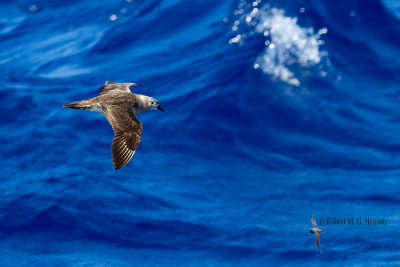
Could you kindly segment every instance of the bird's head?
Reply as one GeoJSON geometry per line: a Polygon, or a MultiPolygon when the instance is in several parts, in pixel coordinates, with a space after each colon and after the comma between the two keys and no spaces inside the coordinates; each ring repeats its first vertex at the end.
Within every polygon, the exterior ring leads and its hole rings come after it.
{"type": "Polygon", "coordinates": [[[160,105],[158,101],[154,98],[147,96],[142,95],[140,96],[141,100],[142,108],[145,110],[143,111],[159,110],[163,112],[165,111],[160,105]]]}

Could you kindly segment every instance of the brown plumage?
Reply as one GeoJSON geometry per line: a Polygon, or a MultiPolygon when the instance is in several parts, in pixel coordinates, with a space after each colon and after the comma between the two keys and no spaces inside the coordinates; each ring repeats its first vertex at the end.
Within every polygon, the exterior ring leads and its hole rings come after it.
{"type": "Polygon", "coordinates": [[[105,116],[114,130],[114,137],[111,148],[113,164],[115,169],[119,169],[127,164],[133,156],[140,143],[142,131],[142,124],[137,118],[135,114],[153,110],[157,110],[164,111],[155,99],[151,97],[131,93],[130,87],[137,85],[133,83],[115,83],[106,81],[105,85],[100,87],[100,95],[91,99],[65,104],[64,107],[87,110],[91,111],[104,113],[105,116]]]}

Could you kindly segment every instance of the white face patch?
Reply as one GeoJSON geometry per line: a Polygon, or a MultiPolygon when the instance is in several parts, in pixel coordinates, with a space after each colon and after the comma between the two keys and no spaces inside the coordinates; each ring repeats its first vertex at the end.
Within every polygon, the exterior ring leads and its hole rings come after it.
{"type": "Polygon", "coordinates": [[[142,95],[139,95],[140,101],[142,102],[146,101],[146,96],[142,95]]]}
{"type": "Polygon", "coordinates": [[[157,110],[157,102],[154,98],[143,95],[141,95],[137,94],[138,99],[137,99],[140,104],[140,108],[138,107],[134,108],[134,112],[137,113],[141,113],[153,110],[157,110]]]}

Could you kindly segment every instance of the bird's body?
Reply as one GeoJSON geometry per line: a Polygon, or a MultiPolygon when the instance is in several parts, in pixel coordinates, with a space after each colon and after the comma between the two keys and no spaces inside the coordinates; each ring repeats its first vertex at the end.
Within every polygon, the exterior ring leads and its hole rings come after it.
{"type": "Polygon", "coordinates": [[[313,226],[314,227],[310,230],[309,234],[310,233],[315,235],[315,242],[319,251],[321,252],[320,246],[319,235],[320,233],[324,233],[325,231],[318,229],[318,227],[315,220],[315,216],[313,216],[311,221],[313,226]]]}
{"type": "Polygon", "coordinates": [[[164,111],[153,97],[131,93],[130,87],[137,85],[133,83],[115,83],[106,81],[105,85],[100,88],[100,95],[86,100],[65,104],[64,107],[79,109],[103,113],[111,125],[114,131],[114,139],[112,143],[112,156],[114,168],[118,169],[126,165],[133,156],[136,150],[139,145],[142,131],[142,124],[137,118],[135,114],[141,113],[153,110],[157,110],[164,111]]]}
{"type": "Polygon", "coordinates": [[[68,107],[96,112],[103,113],[103,105],[116,105],[127,104],[132,105],[133,111],[135,114],[144,112],[148,111],[144,108],[139,106],[139,103],[141,103],[142,99],[147,96],[126,92],[115,92],[111,91],[106,94],[95,97],[89,99],[71,103],[65,104],[64,107],[68,107]]]}

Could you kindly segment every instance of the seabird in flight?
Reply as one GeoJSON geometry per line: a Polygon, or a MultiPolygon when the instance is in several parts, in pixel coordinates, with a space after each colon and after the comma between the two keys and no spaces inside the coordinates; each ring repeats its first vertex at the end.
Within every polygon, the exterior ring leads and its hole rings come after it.
{"type": "Polygon", "coordinates": [[[64,104],[64,107],[79,109],[103,113],[114,130],[114,137],[111,148],[113,164],[115,169],[119,169],[128,163],[133,156],[140,143],[142,130],[142,124],[137,118],[135,114],[155,110],[159,110],[163,112],[165,111],[159,104],[157,100],[151,97],[132,93],[129,89],[137,84],[133,83],[117,83],[106,81],[104,85],[100,87],[100,95],[96,97],[76,102],[64,104]]]}
{"type": "Polygon", "coordinates": [[[314,227],[310,230],[309,234],[310,233],[315,235],[315,242],[317,246],[317,247],[321,253],[320,245],[319,236],[320,232],[321,233],[327,232],[319,229],[318,228],[318,227],[315,220],[315,216],[313,216],[311,221],[313,226],[314,227]]]}

